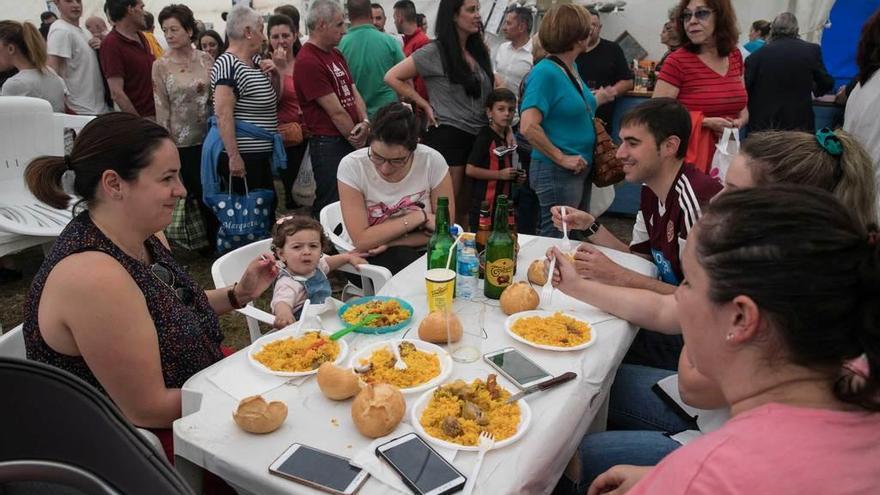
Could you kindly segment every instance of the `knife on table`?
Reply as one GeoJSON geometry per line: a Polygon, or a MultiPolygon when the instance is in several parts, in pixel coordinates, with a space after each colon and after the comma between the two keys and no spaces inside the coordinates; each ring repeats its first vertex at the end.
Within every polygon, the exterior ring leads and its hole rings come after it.
{"type": "Polygon", "coordinates": [[[577,377],[577,374],[569,371],[551,379],[529,387],[517,393],[512,395],[507,399],[506,403],[513,403],[532,393],[549,389],[566,382],[572,380],[577,377]]]}

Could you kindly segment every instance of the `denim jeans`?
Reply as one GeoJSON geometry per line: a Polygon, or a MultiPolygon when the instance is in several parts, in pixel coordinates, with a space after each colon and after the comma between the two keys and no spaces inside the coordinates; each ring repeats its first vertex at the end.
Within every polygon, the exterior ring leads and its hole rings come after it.
{"type": "Polygon", "coordinates": [[[309,152],[316,185],[316,197],[312,207],[312,217],[318,218],[322,208],[339,200],[337,181],[338,166],[342,158],[355,150],[352,146],[343,136],[312,136],[309,141],[309,152]]]}
{"type": "Polygon", "coordinates": [[[652,466],[657,464],[668,454],[678,448],[680,444],[659,431],[607,431],[592,434],[585,436],[578,449],[581,462],[581,479],[576,483],[578,495],[586,493],[591,483],[600,475],[615,465],[624,464],[640,466],[652,466]]]}
{"type": "Polygon", "coordinates": [[[619,369],[611,389],[608,423],[608,427],[616,430],[585,435],[578,449],[581,464],[580,493],[584,493],[595,477],[617,464],[654,465],[680,445],[668,437],[664,433],[676,433],[689,429],[696,429],[695,421],[684,419],[651,389],[658,381],[675,373],[667,370],[642,366],[624,364],[619,369]]]}
{"type": "Polygon", "coordinates": [[[559,166],[554,163],[540,159],[533,159],[530,166],[530,185],[536,194],[539,202],[540,218],[538,232],[541,236],[561,238],[563,233],[556,229],[552,223],[551,206],[562,205],[579,208],[588,194],[589,189],[585,189],[584,184],[589,178],[589,170],[576,175],[572,172],[559,166]]]}

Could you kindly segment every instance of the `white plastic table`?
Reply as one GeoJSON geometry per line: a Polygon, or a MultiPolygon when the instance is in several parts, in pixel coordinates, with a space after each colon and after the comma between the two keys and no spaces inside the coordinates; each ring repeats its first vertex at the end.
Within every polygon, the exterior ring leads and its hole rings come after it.
{"type": "MultiPolygon", "coordinates": [[[[350,416],[351,401],[335,402],[323,397],[313,377],[280,386],[261,394],[268,400],[283,400],[289,408],[288,418],[279,430],[267,435],[251,435],[240,430],[231,419],[238,400],[217,386],[209,377],[221,372],[246,378],[258,374],[247,360],[246,348],[195,375],[182,387],[183,417],[174,423],[174,445],[178,468],[192,483],[198,484],[200,467],[212,471],[243,492],[260,494],[321,493],[309,487],[269,474],[267,466],[291,444],[298,442],[351,458],[370,446],[371,440],[357,433],[350,416]]],[[[606,400],[615,372],[635,335],[635,327],[554,290],[550,308],[601,323],[594,326],[597,341],[593,345],[581,351],[559,352],[537,349],[514,340],[503,330],[506,318],[495,301],[488,301],[483,319],[487,337],[482,343],[481,353],[512,346],[525,353],[553,375],[575,370],[578,379],[553,389],[528,396],[527,400],[532,410],[532,422],[524,436],[512,445],[488,452],[478,478],[475,493],[496,494],[529,493],[550,493],[583,436],[606,400]]],[[[426,261],[423,257],[393,277],[379,293],[407,300],[414,308],[413,321],[406,338],[417,338],[417,325],[428,312],[424,276],[426,261]]],[[[531,261],[544,255],[547,248],[559,240],[521,235],[516,280],[524,280],[531,261]]],[[[455,301],[466,331],[479,331],[481,302],[455,301]]],[[[470,364],[455,363],[449,379],[484,377],[494,371],[481,359],[470,364]]],[[[650,261],[628,254],[605,250],[617,263],[647,275],[654,275],[656,271],[650,261]]],[[[382,336],[351,334],[346,339],[350,346],[349,357],[370,343],[404,335],[402,331],[382,336]]],[[[476,460],[475,452],[457,452],[452,463],[468,477],[476,460]]],[[[361,490],[362,494],[398,493],[388,485],[371,476],[361,490]]],[[[326,330],[333,331],[343,326],[337,317],[322,319],[326,330]]],[[[406,395],[408,408],[414,404],[420,394],[406,395]]],[[[499,383],[512,391],[514,386],[499,376],[499,383]]],[[[410,422],[408,409],[404,421],[410,422]]]]}

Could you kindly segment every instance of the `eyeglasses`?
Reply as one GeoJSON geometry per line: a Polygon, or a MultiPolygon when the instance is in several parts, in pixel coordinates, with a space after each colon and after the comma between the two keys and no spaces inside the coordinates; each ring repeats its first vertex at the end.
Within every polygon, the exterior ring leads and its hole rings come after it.
{"type": "Polygon", "coordinates": [[[404,157],[394,158],[386,158],[373,152],[371,148],[368,148],[367,153],[368,157],[372,163],[378,166],[383,164],[387,162],[389,164],[395,167],[400,167],[405,165],[410,159],[412,155],[412,151],[404,157]]]}
{"type": "Polygon", "coordinates": [[[180,302],[187,306],[191,306],[194,301],[194,292],[188,287],[175,287],[176,281],[174,274],[172,271],[158,262],[150,265],[150,270],[153,276],[173,291],[180,302]]]}
{"type": "Polygon", "coordinates": [[[680,19],[685,23],[690,21],[692,17],[699,21],[703,21],[707,20],[714,11],[710,9],[698,9],[692,12],[686,10],[681,12],[680,19]]]}

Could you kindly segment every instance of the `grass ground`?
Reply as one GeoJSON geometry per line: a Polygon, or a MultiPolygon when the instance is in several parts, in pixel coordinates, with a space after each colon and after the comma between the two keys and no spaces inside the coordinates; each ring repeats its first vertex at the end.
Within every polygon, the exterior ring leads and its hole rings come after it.
{"type": "MultiPolygon", "coordinates": [[[[42,250],[38,247],[26,250],[11,257],[18,269],[22,270],[24,275],[22,280],[0,285],[0,322],[4,331],[11,329],[22,322],[23,308],[32,279],[39,269],[43,259],[42,250]]],[[[179,263],[185,266],[190,274],[202,288],[210,288],[214,286],[210,273],[214,258],[207,258],[183,249],[174,249],[174,255],[179,263]]],[[[224,344],[239,350],[249,344],[248,330],[243,316],[234,312],[220,317],[220,324],[225,337],[224,344]]],[[[606,216],[599,221],[617,235],[620,239],[629,242],[633,222],[632,218],[611,217],[606,216]]],[[[259,307],[267,309],[271,294],[268,290],[263,297],[255,303],[259,307]]],[[[334,283],[334,289],[341,289],[342,283],[334,283]]]]}

